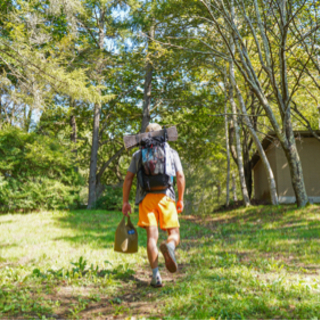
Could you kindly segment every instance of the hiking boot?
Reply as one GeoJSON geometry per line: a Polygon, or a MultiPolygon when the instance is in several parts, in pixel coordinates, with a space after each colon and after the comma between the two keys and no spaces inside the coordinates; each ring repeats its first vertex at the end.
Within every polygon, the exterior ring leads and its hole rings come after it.
{"type": "Polygon", "coordinates": [[[160,250],[164,256],[165,262],[166,267],[170,273],[174,273],[177,271],[178,267],[175,257],[175,253],[173,249],[164,242],[160,245],[160,250]]]}
{"type": "Polygon", "coordinates": [[[159,274],[158,276],[154,277],[151,282],[150,285],[155,288],[163,287],[162,279],[161,278],[159,274]]]}

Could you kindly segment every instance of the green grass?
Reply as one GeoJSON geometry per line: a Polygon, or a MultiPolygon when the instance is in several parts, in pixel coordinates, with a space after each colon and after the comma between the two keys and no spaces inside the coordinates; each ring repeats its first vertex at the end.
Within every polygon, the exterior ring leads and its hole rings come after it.
{"type": "MultiPolygon", "coordinates": [[[[105,319],[109,314],[124,318],[134,316],[143,318],[238,319],[319,319],[320,311],[320,216],[319,205],[297,210],[294,206],[272,208],[265,206],[213,214],[207,217],[181,216],[181,244],[177,250],[180,269],[177,274],[171,275],[165,271],[162,257],[160,257],[160,271],[166,283],[164,288],[156,289],[149,288],[150,274],[145,247],[146,239],[145,230],[139,229],[139,253],[131,256],[113,252],[114,232],[122,217],[121,213],[98,211],[69,211],[0,215],[0,318],[76,318],[105,319]]],[[[161,232],[159,242],[165,238],[165,233],[161,232]]],[[[136,213],[132,221],[137,222],[136,213]]]]}

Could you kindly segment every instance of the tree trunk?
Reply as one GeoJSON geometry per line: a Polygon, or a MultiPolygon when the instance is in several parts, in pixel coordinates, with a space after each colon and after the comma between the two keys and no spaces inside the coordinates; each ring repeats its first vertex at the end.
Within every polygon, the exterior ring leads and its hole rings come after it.
{"type": "Polygon", "coordinates": [[[236,188],[236,184],[235,175],[236,174],[232,173],[232,185],[233,197],[233,201],[236,202],[238,201],[237,197],[236,188]]]}
{"type": "MultiPolygon", "coordinates": [[[[250,206],[250,202],[246,184],[245,177],[244,168],[243,163],[241,146],[239,130],[239,126],[237,122],[237,117],[233,115],[233,122],[235,130],[235,134],[236,146],[238,161],[238,168],[240,180],[241,189],[244,202],[245,206],[250,206]]],[[[236,105],[233,99],[233,98],[230,97],[230,101],[232,106],[232,113],[236,115],[237,111],[236,105]]]]}
{"type": "Polygon", "coordinates": [[[229,138],[229,147],[230,153],[236,165],[238,166],[238,161],[236,149],[234,145],[234,143],[235,130],[234,126],[232,119],[229,123],[229,128],[228,132],[229,138]]]}
{"type": "Polygon", "coordinates": [[[221,190],[221,185],[220,181],[217,181],[217,200],[218,204],[220,204],[221,190]]]}
{"type": "MultiPolygon", "coordinates": [[[[241,189],[244,202],[244,204],[246,207],[250,206],[250,201],[246,184],[244,171],[242,154],[240,136],[240,129],[238,124],[237,113],[237,108],[236,104],[234,100],[233,91],[233,87],[231,84],[229,87],[229,98],[232,110],[233,126],[234,126],[236,147],[238,163],[238,168],[240,180],[241,189]]],[[[229,70],[231,79],[234,79],[234,66],[233,61],[230,61],[229,70]]],[[[230,41],[232,41],[231,46],[234,53],[234,47],[233,40],[230,41]]]]}
{"type": "Polygon", "coordinates": [[[227,91],[227,81],[225,76],[224,86],[225,98],[224,112],[225,114],[224,119],[225,123],[225,132],[226,144],[227,164],[227,168],[226,187],[226,207],[228,207],[230,203],[230,157],[229,138],[228,119],[228,107],[227,100],[228,102],[227,91]]]}
{"type": "MultiPolygon", "coordinates": [[[[234,100],[233,90],[233,86],[231,84],[229,87],[229,99],[231,106],[233,123],[234,129],[236,148],[239,175],[242,195],[243,196],[244,204],[246,207],[250,206],[250,201],[246,184],[243,164],[243,160],[241,146],[240,135],[240,131],[237,116],[237,108],[236,104],[234,100]]],[[[234,64],[232,60],[229,63],[229,72],[230,78],[234,78],[234,64]]],[[[233,39],[231,39],[231,45],[230,45],[233,55],[235,51],[235,47],[233,39]]],[[[231,11],[232,17],[234,14],[234,4],[233,0],[231,0],[231,11]]]]}
{"type": "Polygon", "coordinates": [[[249,198],[250,200],[252,197],[252,171],[250,157],[248,146],[248,134],[244,128],[243,129],[243,136],[244,134],[243,143],[243,153],[244,165],[244,169],[246,184],[248,192],[249,198]]]}
{"type": "Polygon", "coordinates": [[[101,179],[103,174],[108,167],[116,158],[120,157],[121,153],[125,150],[124,146],[123,146],[110,157],[101,167],[99,171],[96,176],[96,181],[97,185],[100,184],[101,179]]]}
{"type": "MultiPolygon", "coordinates": [[[[234,78],[235,77],[231,77],[232,86],[235,88],[240,106],[241,107],[241,111],[243,115],[243,119],[247,127],[256,146],[263,164],[267,177],[270,194],[271,202],[274,206],[279,204],[278,200],[278,196],[274,176],[269,162],[262,145],[259,139],[252,123],[247,113],[246,107],[240,90],[234,78]]],[[[251,178],[250,182],[252,186],[252,177],[251,164],[249,161],[247,170],[250,170],[251,178]]]]}
{"type": "MultiPolygon", "coordinates": [[[[101,106],[101,102],[95,103],[94,111],[93,124],[92,142],[91,153],[90,167],[89,180],[89,189],[88,202],[87,209],[91,209],[96,201],[97,199],[97,192],[96,188],[99,187],[100,183],[97,183],[97,164],[98,160],[99,138],[99,130],[100,120],[101,106]]],[[[100,9],[99,16],[99,21],[98,25],[99,33],[99,39],[98,44],[100,53],[102,53],[104,47],[105,33],[105,11],[100,9]]],[[[101,71],[97,70],[98,75],[100,75],[101,71]]]]}
{"type": "Polygon", "coordinates": [[[155,35],[155,27],[153,24],[150,28],[148,40],[148,47],[147,60],[146,71],[144,87],[144,95],[143,108],[142,117],[141,132],[145,132],[146,129],[150,121],[150,116],[151,94],[151,90],[153,71],[153,66],[150,60],[149,55],[149,49],[155,35]]]}
{"type": "Polygon", "coordinates": [[[95,190],[95,194],[96,200],[100,198],[105,190],[106,188],[106,186],[101,184],[98,181],[96,184],[95,190]]]}
{"type": "Polygon", "coordinates": [[[90,164],[89,183],[89,189],[88,204],[87,209],[91,209],[96,200],[96,189],[97,185],[96,183],[97,163],[98,159],[99,137],[99,131],[100,115],[101,107],[99,103],[96,103],[95,106],[94,110],[93,131],[92,139],[91,156],[90,164]]]}
{"type": "Polygon", "coordinates": [[[75,147],[75,145],[77,141],[77,131],[76,124],[75,115],[71,115],[70,119],[70,123],[71,129],[72,130],[70,135],[70,139],[73,144],[73,148],[75,148],[71,151],[74,152],[76,155],[77,151],[75,147]]]}
{"type": "MultiPolygon", "coordinates": [[[[274,206],[279,204],[278,197],[274,175],[267,157],[262,145],[252,124],[248,116],[245,116],[244,119],[245,122],[253,139],[256,146],[265,171],[267,177],[270,194],[270,198],[271,202],[274,206]]],[[[242,113],[246,114],[246,110],[245,107],[242,107],[242,113]]],[[[241,99],[240,105],[244,106],[244,102],[240,96],[240,101],[241,99]]],[[[250,169],[252,175],[251,167],[250,163],[250,169]]]]}
{"type": "MultiPolygon", "coordinates": [[[[308,202],[308,198],[305,187],[302,167],[299,155],[297,149],[294,134],[292,128],[291,119],[289,115],[286,120],[287,124],[285,125],[286,129],[284,133],[275,125],[273,126],[277,137],[280,142],[286,156],[289,166],[292,185],[294,190],[298,207],[304,207],[308,202]]],[[[265,106],[265,110],[270,107],[266,100],[261,99],[261,101],[266,103],[265,106]]]]}
{"type": "Polygon", "coordinates": [[[291,177],[292,181],[292,185],[294,190],[298,207],[304,207],[308,202],[308,198],[305,187],[302,167],[300,158],[297,149],[294,134],[292,129],[291,124],[290,118],[288,118],[288,122],[286,128],[286,133],[285,131],[286,138],[284,142],[283,136],[279,139],[285,153],[288,163],[291,177]]]}
{"type": "Polygon", "coordinates": [[[25,106],[24,109],[25,117],[24,121],[25,129],[26,132],[29,132],[32,118],[32,110],[30,106],[27,113],[27,106],[25,106]]]}
{"type": "MultiPolygon", "coordinates": [[[[76,161],[77,155],[77,150],[76,146],[77,140],[77,131],[75,115],[71,115],[70,120],[71,131],[70,138],[72,145],[73,149],[72,150],[73,155],[74,153],[74,158],[76,161]]],[[[78,168],[76,165],[74,168],[75,172],[78,172],[78,168]]]]}

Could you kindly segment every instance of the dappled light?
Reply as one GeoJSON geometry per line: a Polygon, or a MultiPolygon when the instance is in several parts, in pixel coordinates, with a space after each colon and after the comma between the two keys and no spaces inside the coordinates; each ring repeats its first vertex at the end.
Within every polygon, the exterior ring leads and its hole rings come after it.
{"type": "Polygon", "coordinates": [[[190,319],[220,320],[235,319],[320,319],[320,28],[320,0],[129,0],[0,0],[0,319],[95,319],[99,320],[190,319]]]}

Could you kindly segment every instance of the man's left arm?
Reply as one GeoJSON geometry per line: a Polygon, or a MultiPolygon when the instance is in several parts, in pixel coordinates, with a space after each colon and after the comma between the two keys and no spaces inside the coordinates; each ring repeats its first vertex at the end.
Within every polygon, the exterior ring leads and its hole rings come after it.
{"type": "Polygon", "coordinates": [[[135,174],[129,171],[128,170],[124,180],[123,187],[123,204],[122,211],[125,216],[128,216],[128,213],[129,211],[131,215],[131,205],[129,204],[129,200],[130,192],[133,180],[135,174]]]}

